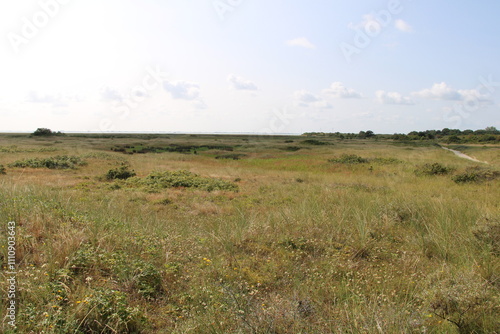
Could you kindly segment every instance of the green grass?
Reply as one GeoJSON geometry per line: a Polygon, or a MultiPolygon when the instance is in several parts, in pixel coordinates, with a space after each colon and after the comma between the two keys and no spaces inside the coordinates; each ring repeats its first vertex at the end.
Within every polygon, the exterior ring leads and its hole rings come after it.
{"type": "MultiPolygon", "coordinates": [[[[489,147],[481,158],[491,163],[485,168],[433,146],[395,146],[391,141],[327,140],[334,145],[311,145],[299,150],[288,150],[291,140],[299,144],[304,137],[287,137],[190,135],[94,137],[57,137],[58,143],[45,139],[0,135],[1,147],[17,146],[16,151],[0,152],[0,166],[24,159],[50,159],[50,152],[31,150],[46,144],[59,152],[84,158],[88,164],[70,170],[8,167],[7,174],[0,176],[0,225],[7,232],[7,222],[16,221],[17,296],[18,300],[17,326],[20,333],[461,333],[495,333],[499,327],[500,220],[498,179],[486,177],[480,182],[456,183],[452,178],[468,171],[496,173],[499,169],[500,148],[489,147]],[[190,154],[169,151],[127,155],[109,150],[113,147],[131,146],[146,141],[149,147],[168,147],[172,144],[202,147],[238,147],[237,154],[246,154],[245,159],[213,159],[224,152],[209,149],[190,154]],[[423,177],[414,173],[416,169],[436,163],[453,169],[446,175],[423,177]],[[110,169],[119,172],[122,165],[137,175],[131,178],[106,180],[104,176],[110,169]],[[327,161],[342,156],[356,156],[368,162],[351,164],[327,161]]],[[[5,276],[7,233],[0,233],[2,271],[5,276]]],[[[1,298],[0,314],[4,318],[8,299],[1,298]]],[[[7,291],[7,280],[0,280],[0,289],[7,291]]],[[[2,333],[10,330],[6,321],[0,325],[2,333]]]]}

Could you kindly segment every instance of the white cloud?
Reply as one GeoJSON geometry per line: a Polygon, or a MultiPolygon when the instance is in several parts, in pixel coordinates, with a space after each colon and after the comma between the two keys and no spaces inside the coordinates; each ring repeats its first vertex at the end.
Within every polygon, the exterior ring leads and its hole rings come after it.
{"type": "Polygon", "coordinates": [[[285,43],[289,46],[297,46],[312,49],[316,48],[316,46],[310,42],[307,38],[303,37],[299,37],[291,40],[289,40],[285,43]]]}
{"type": "Polygon", "coordinates": [[[408,23],[401,19],[397,19],[395,22],[395,27],[399,30],[403,32],[413,32],[413,29],[408,23]]]}
{"type": "Polygon", "coordinates": [[[298,91],[294,92],[294,97],[295,101],[299,102],[299,105],[303,106],[309,104],[309,103],[319,101],[319,97],[318,97],[312,93],[309,92],[304,90],[300,90],[302,91],[298,91]]]}
{"type": "Polygon", "coordinates": [[[303,107],[311,107],[321,109],[329,109],[333,107],[329,102],[323,99],[312,93],[304,90],[294,92],[294,101],[296,106],[303,107]]]}
{"type": "Polygon", "coordinates": [[[489,95],[485,95],[480,93],[477,89],[473,89],[471,90],[458,90],[458,92],[461,96],[463,100],[467,102],[469,101],[490,102],[491,102],[489,95]]]}
{"type": "Polygon", "coordinates": [[[120,102],[123,101],[123,97],[121,93],[114,89],[107,86],[106,86],[101,89],[100,94],[101,98],[106,101],[116,101],[120,102]]]}
{"type": "Polygon", "coordinates": [[[322,91],[323,94],[332,96],[338,98],[361,98],[362,96],[361,94],[357,92],[353,89],[349,89],[345,87],[343,83],[339,82],[333,82],[330,87],[322,91]]]}
{"type": "Polygon", "coordinates": [[[467,101],[475,100],[476,101],[486,102],[490,101],[487,95],[481,94],[477,89],[467,90],[457,90],[449,86],[444,82],[435,84],[429,89],[424,89],[418,92],[412,93],[414,96],[427,99],[442,100],[467,101]]]}
{"type": "Polygon", "coordinates": [[[246,80],[233,74],[230,74],[227,79],[231,84],[233,89],[240,90],[253,90],[251,91],[258,90],[258,89],[257,85],[251,81],[246,80]]]}
{"type": "Polygon", "coordinates": [[[325,100],[321,100],[314,102],[312,105],[313,107],[321,109],[332,109],[333,107],[333,105],[329,102],[325,100]]]}
{"type": "Polygon", "coordinates": [[[199,99],[200,95],[200,88],[198,84],[190,82],[184,81],[166,81],[162,84],[165,91],[169,92],[174,99],[178,99],[187,100],[191,101],[199,99]]]}
{"type": "Polygon", "coordinates": [[[384,104],[390,104],[407,105],[411,105],[415,104],[413,100],[409,97],[404,97],[401,93],[395,92],[386,92],[382,90],[380,90],[376,92],[376,99],[379,103],[384,104]]]}
{"type": "Polygon", "coordinates": [[[57,93],[59,94],[55,94],[41,93],[33,90],[28,92],[25,101],[31,103],[35,103],[50,104],[54,107],[66,107],[72,102],[79,102],[80,98],[76,95],[57,93]]]}
{"type": "Polygon", "coordinates": [[[26,101],[32,103],[52,103],[56,102],[60,100],[60,97],[54,96],[56,95],[43,94],[36,91],[29,91],[27,95],[26,101]]]}

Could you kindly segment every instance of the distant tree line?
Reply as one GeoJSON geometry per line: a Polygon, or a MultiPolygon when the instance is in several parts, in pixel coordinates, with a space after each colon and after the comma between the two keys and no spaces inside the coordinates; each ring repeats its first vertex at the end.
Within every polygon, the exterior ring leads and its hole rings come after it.
{"type": "Polygon", "coordinates": [[[32,135],[35,136],[39,136],[41,137],[46,136],[44,137],[53,136],[64,136],[65,134],[59,131],[56,132],[51,130],[47,128],[39,128],[33,132],[32,135]]]}
{"type": "Polygon", "coordinates": [[[463,130],[445,128],[440,130],[413,131],[406,134],[396,133],[391,135],[389,134],[376,134],[370,130],[357,133],[343,133],[337,132],[333,133],[313,132],[304,133],[303,136],[314,137],[330,137],[342,139],[367,139],[371,138],[378,139],[391,139],[397,141],[413,141],[432,140],[450,143],[500,143],[500,131],[491,126],[484,129],[476,130],[463,130]]]}

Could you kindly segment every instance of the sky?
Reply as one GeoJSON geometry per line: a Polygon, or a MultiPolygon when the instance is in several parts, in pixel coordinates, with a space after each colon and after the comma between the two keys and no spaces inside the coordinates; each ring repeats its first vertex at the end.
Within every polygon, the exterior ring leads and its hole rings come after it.
{"type": "Polygon", "coordinates": [[[355,132],[371,130],[377,133],[401,133],[441,128],[480,129],[490,126],[500,127],[500,2],[492,0],[470,1],[393,0],[387,1],[369,0],[271,0],[24,0],[0,2],[0,132],[31,132],[40,127],[66,132],[157,132],[298,134],[306,132],[355,132]]]}

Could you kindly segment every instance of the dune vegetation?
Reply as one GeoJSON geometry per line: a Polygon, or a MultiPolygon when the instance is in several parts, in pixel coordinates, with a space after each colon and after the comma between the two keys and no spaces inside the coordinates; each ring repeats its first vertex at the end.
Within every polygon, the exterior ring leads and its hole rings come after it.
{"type": "MultiPolygon", "coordinates": [[[[16,223],[16,324],[18,333],[497,333],[500,327],[500,214],[499,207],[500,146],[496,143],[467,143],[455,148],[488,164],[462,159],[429,141],[398,141],[393,139],[290,136],[203,135],[37,136],[4,134],[0,136],[0,235],[2,270],[1,291],[9,290],[7,260],[8,222],[16,223]]],[[[9,299],[2,293],[0,314],[5,320],[9,299]]],[[[2,321],[0,332],[14,333],[7,320],[2,321]]]]}

